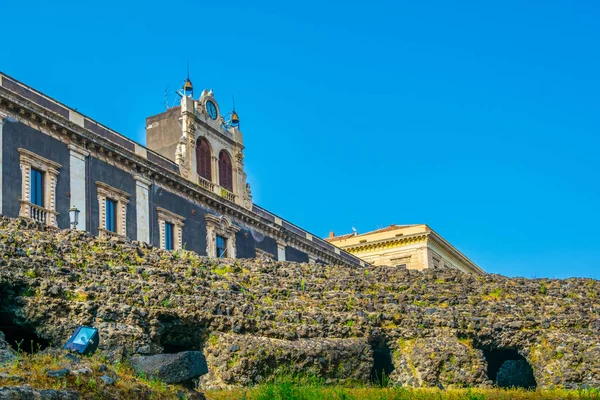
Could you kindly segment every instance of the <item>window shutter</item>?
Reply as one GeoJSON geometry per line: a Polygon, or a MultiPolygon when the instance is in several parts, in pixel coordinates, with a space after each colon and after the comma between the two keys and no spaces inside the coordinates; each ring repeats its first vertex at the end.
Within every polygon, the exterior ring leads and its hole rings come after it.
{"type": "Polygon", "coordinates": [[[209,145],[206,139],[202,138],[199,138],[196,145],[197,173],[203,178],[210,181],[212,180],[211,167],[211,154],[209,145]]]}
{"type": "Polygon", "coordinates": [[[219,184],[223,187],[230,191],[233,191],[232,166],[230,156],[225,151],[221,151],[219,158],[219,184]]]}
{"type": "Polygon", "coordinates": [[[228,186],[233,192],[233,186],[232,171],[232,167],[231,162],[229,159],[228,167],[227,172],[228,170],[228,186]]]}

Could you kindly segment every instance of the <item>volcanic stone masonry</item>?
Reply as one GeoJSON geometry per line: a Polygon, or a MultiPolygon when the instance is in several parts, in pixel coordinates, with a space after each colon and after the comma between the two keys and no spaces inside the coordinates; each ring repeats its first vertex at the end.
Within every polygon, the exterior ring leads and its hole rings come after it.
{"type": "Polygon", "coordinates": [[[42,346],[60,347],[79,324],[96,326],[100,333],[100,352],[121,352],[129,356],[200,351],[205,355],[209,372],[201,377],[201,389],[259,383],[277,374],[302,374],[321,377],[331,383],[378,381],[385,372],[393,384],[408,386],[485,386],[502,381],[502,372],[512,365],[532,371],[531,384],[540,387],[600,387],[600,282],[592,279],[530,279],[468,274],[449,269],[431,269],[420,272],[388,267],[343,268],[318,264],[279,262],[268,259],[209,259],[184,250],[171,252],[119,237],[99,238],[82,231],[56,230],[21,219],[0,218],[0,328],[9,344],[24,337],[33,338],[42,346]]]}

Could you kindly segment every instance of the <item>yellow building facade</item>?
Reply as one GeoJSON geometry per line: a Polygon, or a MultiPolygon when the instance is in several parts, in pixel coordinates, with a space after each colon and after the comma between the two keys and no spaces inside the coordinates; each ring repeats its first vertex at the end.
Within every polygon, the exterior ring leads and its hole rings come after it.
{"type": "Polygon", "coordinates": [[[425,224],[418,224],[414,225],[391,225],[385,228],[361,234],[355,233],[337,236],[332,231],[326,241],[352,254],[373,265],[381,265],[401,267],[418,270],[443,267],[459,269],[464,272],[481,274],[485,272],[456,248],[425,224]]]}

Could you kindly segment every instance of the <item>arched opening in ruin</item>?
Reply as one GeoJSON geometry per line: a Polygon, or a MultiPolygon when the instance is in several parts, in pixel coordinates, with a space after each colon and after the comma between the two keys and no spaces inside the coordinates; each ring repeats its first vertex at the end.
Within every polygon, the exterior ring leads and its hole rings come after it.
{"type": "Polygon", "coordinates": [[[506,388],[517,387],[515,388],[535,389],[537,386],[532,368],[528,361],[514,349],[504,348],[482,349],[488,365],[487,370],[488,377],[499,387],[506,388]]]}
{"type": "Polygon", "coordinates": [[[164,333],[160,336],[159,343],[163,349],[163,353],[170,354],[178,353],[186,351],[191,351],[202,350],[202,334],[203,330],[198,327],[190,326],[175,325],[166,329],[164,333]]]}
{"type": "Polygon", "coordinates": [[[0,313],[0,332],[4,333],[6,342],[16,351],[24,352],[29,354],[36,353],[43,350],[48,347],[50,343],[36,334],[34,330],[29,327],[16,324],[10,314],[6,313],[0,313]]]}
{"type": "Polygon", "coordinates": [[[392,360],[392,354],[391,350],[383,337],[376,337],[371,340],[370,344],[373,351],[373,366],[371,372],[371,382],[376,385],[387,386],[388,380],[390,375],[394,370],[394,366],[392,360]]]}

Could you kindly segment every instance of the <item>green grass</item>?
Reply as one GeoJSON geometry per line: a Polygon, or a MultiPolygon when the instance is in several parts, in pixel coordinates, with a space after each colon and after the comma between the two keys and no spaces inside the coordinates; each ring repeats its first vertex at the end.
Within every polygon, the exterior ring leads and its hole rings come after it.
{"type": "Polygon", "coordinates": [[[547,390],[529,391],[518,389],[450,389],[446,390],[432,389],[386,388],[359,387],[354,388],[323,386],[318,383],[297,385],[289,381],[261,385],[248,389],[240,389],[213,391],[205,391],[206,399],[211,400],[319,400],[323,399],[340,400],[490,400],[552,400],[559,399],[582,400],[600,400],[600,391],[595,389],[581,390],[547,390]]]}
{"type": "Polygon", "coordinates": [[[12,361],[0,365],[0,373],[6,376],[0,380],[0,386],[17,386],[25,384],[36,389],[74,390],[80,393],[82,399],[131,399],[146,400],[177,399],[177,393],[183,388],[154,380],[149,380],[137,375],[129,365],[120,363],[110,364],[100,354],[89,357],[80,356],[81,361],[77,368],[88,368],[91,372],[85,374],[75,375],[71,373],[62,378],[55,378],[46,376],[48,371],[64,368],[75,369],[71,359],[65,358],[65,353],[57,353],[53,354],[45,353],[27,354],[20,351],[18,357],[12,361]],[[110,386],[105,385],[101,379],[104,374],[115,378],[114,384],[110,386]],[[102,364],[104,370],[99,369],[102,364]]]}

